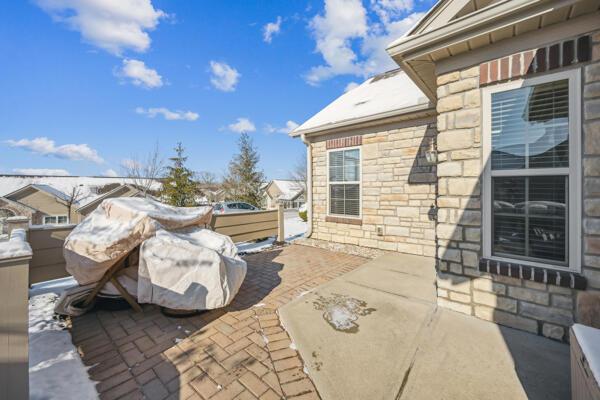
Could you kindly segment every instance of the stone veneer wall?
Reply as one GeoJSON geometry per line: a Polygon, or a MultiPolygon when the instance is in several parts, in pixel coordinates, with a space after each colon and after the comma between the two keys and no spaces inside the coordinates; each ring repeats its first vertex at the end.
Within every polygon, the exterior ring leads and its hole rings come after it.
{"type": "Polygon", "coordinates": [[[437,133],[433,120],[425,121],[421,120],[401,125],[374,127],[361,132],[357,131],[320,137],[311,143],[313,158],[313,233],[311,238],[336,243],[429,256],[435,256],[435,224],[432,212],[435,208],[436,190],[435,164],[426,163],[424,154],[429,148],[437,133]],[[327,222],[327,141],[330,140],[330,146],[337,147],[341,144],[347,146],[361,142],[352,139],[358,135],[362,136],[361,152],[362,196],[362,218],[360,222],[350,221],[332,222],[330,217],[327,222]],[[383,235],[378,235],[376,227],[383,227],[383,235]]]}
{"type": "MultiPolygon", "coordinates": [[[[568,328],[575,320],[577,298],[581,291],[532,281],[485,273],[477,270],[482,248],[480,189],[480,176],[482,172],[480,69],[478,65],[438,76],[438,169],[438,223],[437,227],[438,245],[438,304],[453,310],[559,340],[568,340],[568,328]]],[[[582,273],[588,280],[588,292],[600,289],[600,32],[592,35],[592,60],[578,67],[582,71],[583,127],[583,241],[582,273]]],[[[489,78],[482,77],[482,83],[489,78]]]]}

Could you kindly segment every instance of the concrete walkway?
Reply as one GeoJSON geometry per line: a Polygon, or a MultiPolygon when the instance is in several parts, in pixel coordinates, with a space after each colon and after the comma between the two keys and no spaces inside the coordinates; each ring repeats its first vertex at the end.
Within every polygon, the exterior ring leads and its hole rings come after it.
{"type": "Polygon", "coordinates": [[[309,374],[323,399],[568,399],[570,395],[569,348],[563,344],[436,307],[434,259],[400,254],[388,254],[372,261],[283,306],[279,312],[283,323],[307,365],[309,374]]]}

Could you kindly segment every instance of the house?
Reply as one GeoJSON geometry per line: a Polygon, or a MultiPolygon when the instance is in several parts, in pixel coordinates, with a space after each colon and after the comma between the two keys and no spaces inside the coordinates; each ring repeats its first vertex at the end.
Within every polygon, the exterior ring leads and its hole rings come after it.
{"type": "Polygon", "coordinates": [[[279,203],[283,204],[284,208],[289,209],[297,209],[305,203],[304,192],[305,192],[303,184],[293,180],[273,179],[263,188],[264,194],[264,204],[267,209],[276,209],[279,203]]]}
{"type": "Polygon", "coordinates": [[[503,1],[441,0],[406,34],[389,45],[387,51],[401,69],[373,77],[334,101],[291,133],[307,144],[308,166],[309,237],[313,240],[351,251],[388,250],[436,258],[438,304],[449,309],[559,340],[567,340],[568,330],[575,320],[584,320],[600,308],[596,293],[600,284],[600,0],[523,0],[503,1]]]}
{"type": "Polygon", "coordinates": [[[13,216],[27,216],[33,225],[77,223],[90,213],[106,198],[119,197],[128,197],[141,195],[141,190],[136,187],[131,179],[125,178],[62,176],[64,177],[50,176],[0,175],[0,230],[5,218],[13,216]]]}

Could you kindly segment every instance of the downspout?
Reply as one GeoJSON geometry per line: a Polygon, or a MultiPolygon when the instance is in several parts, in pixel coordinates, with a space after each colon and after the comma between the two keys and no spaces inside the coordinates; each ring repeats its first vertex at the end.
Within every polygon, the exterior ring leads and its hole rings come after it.
{"type": "Polygon", "coordinates": [[[307,198],[307,230],[304,237],[309,238],[312,234],[312,227],[313,229],[312,220],[312,192],[313,194],[312,185],[312,149],[310,143],[306,138],[305,134],[301,134],[301,139],[307,147],[307,180],[306,184],[307,198]]]}

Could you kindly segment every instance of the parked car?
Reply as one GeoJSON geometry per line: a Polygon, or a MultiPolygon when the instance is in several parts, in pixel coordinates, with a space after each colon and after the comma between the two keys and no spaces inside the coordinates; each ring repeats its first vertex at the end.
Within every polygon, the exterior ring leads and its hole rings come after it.
{"type": "Polygon", "coordinates": [[[258,211],[261,209],[252,205],[248,203],[242,202],[222,202],[214,205],[213,208],[215,214],[219,214],[240,213],[258,211]]]}

